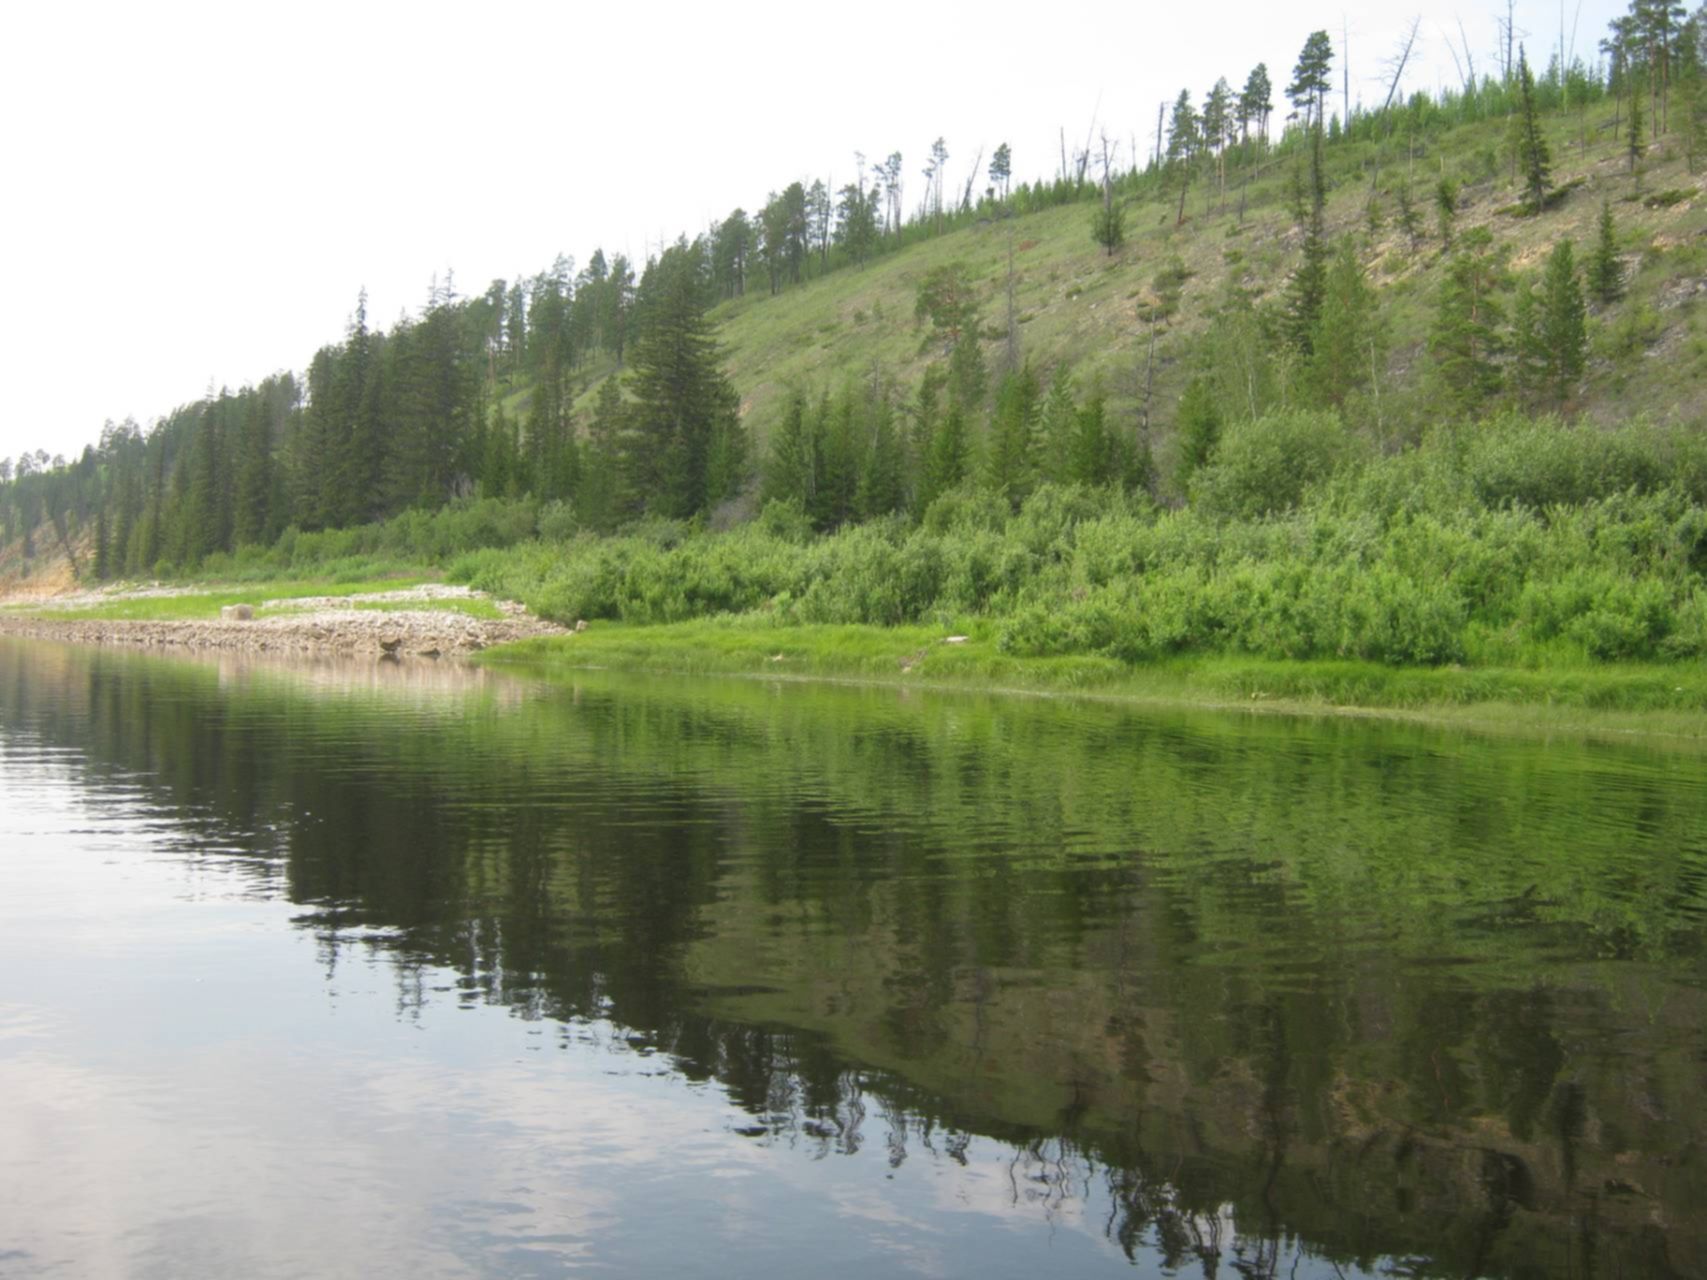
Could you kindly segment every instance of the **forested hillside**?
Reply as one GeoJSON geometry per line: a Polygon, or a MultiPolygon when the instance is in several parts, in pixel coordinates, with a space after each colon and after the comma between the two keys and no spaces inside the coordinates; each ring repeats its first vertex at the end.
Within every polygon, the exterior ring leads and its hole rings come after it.
{"type": "MultiPolygon", "coordinates": [[[[0,464],[0,572],[19,577],[45,555],[69,556],[81,579],[290,566],[364,553],[443,564],[462,552],[532,540],[565,550],[495,584],[535,595],[573,559],[627,555],[566,539],[629,529],[668,551],[694,526],[827,533],[881,520],[885,546],[1022,513],[1034,496],[1139,522],[1184,519],[1277,542],[1253,558],[1321,555],[1276,528],[1331,500],[1387,523],[1398,508],[1469,501],[1492,516],[1546,520],[1545,505],[1643,499],[1700,515],[1707,478],[1691,469],[1707,395],[1707,213],[1698,176],[1707,158],[1707,16],[1641,0],[1601,40],[1599,60],[1533,69],[1521,45],[1506,49],[1497,72],[1436,95],[1403,93],[1401,58],[1386,102],[1366,107],[1339,98],[1331,38],[1315,31],[1296,56],[1180,92],[1152,145],[1096,133],[1036,182],[1015,181],[1029,161],[1003,146],[959,169],[941,139],[914,181],[899,154],[868,164],[839,192],[796,180],[639,265],[600,253],[464,297],[447,278],[417,314],[381,330],[357,299],[347,332],[294,372],[182,406],[152,424],[111,423],[76,461],[33,455],[0,464]],[[1427,496],[1370,493],[1378,474],[1427,496]],[[1492,460],[1528,479],[1479,473],[1492,460]]],[[[1423,662],[1463,657],[1474,604],[1448,591],[1434,638],[1348,648],[1423,662]]],[[[872,621],[939,608],[1021,608],[1036,566],[997,586],[945,595],[941,583],[872,621]]],[[[805,569],[664,616],[810,594],[805,569]]],[[[615,593],[561,596],[558,609],[629,616],[615,593]]],[[[1609,655],[1654,652],[1676,621],[1605,647],[1609,655]]],[[[1693,578],[1665,587],[1668,610],[1693,608],[1693,578]]],[[[1349,651],[1343,639],[1293,643],[1302,651],[1349,651]]],[[[1190,571],[1207,581],[1221,571],[1206,551],[1190,571]]],[[[1416,588],[1423,564],[1387,566],[1416,588]]],[[[1034,602],[1046,650],[1052,604],[1034,602]]]]}

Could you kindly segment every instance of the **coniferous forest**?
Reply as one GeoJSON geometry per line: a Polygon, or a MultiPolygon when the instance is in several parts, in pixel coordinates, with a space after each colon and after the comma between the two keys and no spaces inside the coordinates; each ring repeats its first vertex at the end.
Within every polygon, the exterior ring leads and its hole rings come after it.
{"type": "Polygon", "coordinates": [[[30,455],[0,463],[0,572],[15,578],[59,560],[84,582],[187,575],[235,578],[431,567],[527,602],[548,616],[654,622],[750,612],[774,622],[879,623],[982,616],[1014,654],[1096,653],[1131,661],[1197,651],[1419,664],[1666,660],[1707,654],[1707,204],[1707,11],[1635,0],[1586,64],[1504,43],[1496,67],[1437,94],[1401,93],[1402,60],[1378,106],[1342,96],[1330,34],[1310,33],[1293,59],[1177,94],[1152,140],[1093,135],[1030,182],[1009,148],[858,161],[854,182],[793,181],[639,264],[600,252],[465,295],[446,273],[417,312],[381,329],[358,296],[345,333],[292,371],[183,405],[148,425],[109,422],[77,459],[30,455]]]}

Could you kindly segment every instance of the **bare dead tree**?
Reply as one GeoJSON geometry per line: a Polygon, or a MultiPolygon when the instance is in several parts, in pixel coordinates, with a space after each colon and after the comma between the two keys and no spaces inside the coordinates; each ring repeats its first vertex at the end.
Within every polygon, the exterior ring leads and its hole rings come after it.
{"type": "Polygon", "coordinates": [[[1526,30],[1518,30],[1515,25],[1515,0],[1506,0],[1506,14],[1502,17],[1496,18],[1499,34],[1499,53],[1501,65],[1502,81],[1507,83],[1511,81],[1515,69],[1514,52],[1517,41],[1530,33],[1526,30]]]}
{"type": "Polygon", "coordinates": [[[973,164],[967,178],[960,207],[962,213],[970,210],[972,190],[982,163],[982,156],[985,145],[980,145],[973,164]]]}
{"type": "Polygon", "coordinates": [[[1096,131],[1098,114],[1100,115],[1101,93],[1100,91],[1087,128],[1087,136],[1084,148],[1079,154],[1077,160],[1077,184],[1082,187],[1084,180],[1085,172],[1089,162],[1091,145],[1096,131]]]}
{"type": "Polygon", "coordinates": [[[1408,33],[1394,55],[1383,62],[1383,66],[1388,70],[1387,93],[1382,109],[1383,114],[1390,108],[1395,97],[1404,72],[1415,49],[1420,28],[1420,15],[1414,18],[1408,33]]]}
{"type": "MultiPolygon", "coordinates": [[[[1408,32],[1394,54],[1383,60],[1382,65],[1387,73],[1387,93],[1382,106],[1382,117],[1387,120],[1387,134],[1391,133],[1391,121],[1387,114],[1397,94],[1405,70],[1415,50],[1420,29],[1420,14],[1413,19],[1408,32]]],[[[1377,148],[1372,173],[1370,200],[1374,200],[1379,180],[1380,152],[1377,148]]]]}
{"type": "Polygon", "coordinates": [[[1342,99],[1343,103],[1342,120],[1342,128],[1349,130],[1351,123],[1349,91],[1349,26],[1346,14],[1342,10],[1342,46],[1341,51],[1342,73],[1342,99]]]}
{"type": "Polygon", "coordinates": [[[1464,56],[1461,61],[1458,49],[1453,46],[1449,36],[1446,41],[1447,49],[1454,63],[1455,69],[1466,92],[1473,91],[1475,79],[1474,60],[1461,20],[1457,23],[1464,56]]]}

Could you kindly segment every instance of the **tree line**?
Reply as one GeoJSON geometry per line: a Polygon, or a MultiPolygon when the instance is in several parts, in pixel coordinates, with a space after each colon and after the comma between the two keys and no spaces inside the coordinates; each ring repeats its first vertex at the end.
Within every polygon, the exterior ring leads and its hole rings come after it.
{"type": "MultiPolygon", "coordinates": [[[[1707,124],[1700,14],[1638,0],[1603,43],[1604,66],[1553,63],[1537,78],[1520,45],[1496,78],[1467,75],[1461,89],[1390,99],[1378,109],[1331,111],[1333,47],[1325,31],[1309,35],[1284,92],[1294,111],[1274,137],[1275,84],[1265,63],[1252,69],[1237,92],[1223,76],[1196,106],[1184,90],[1143,163],[1102,139],[1100,183],[1087,179],[1091,148],[1062,156],[1055,179],[1016,184],[1008,145],[951,184],[947,143],[934,144],[910,212],[901,154],[871,164],[856,156],[854,179],[833,192],[829,180],[789,183],[751,216],[739,208],[690,241],[684,237],[636,271],[626,257],[595,252],[582,270],[562,256],[542,273],[460,297],[448,275],[417,313],[379,330],[359,297],[344,338],[317,351],[305,370],[182,406],[148,428],[114,423],[73,463],[36,454],[0,464],[0,536],[34,536],[44,521],[70,552],[81,529],[94,535],[87,572],[133,575],[276,539],[285,529],[339,529],[480,494],[570,502],[584,527],[606,530],[640,514],[701,515],[745,493],[797,503],[820,528],[899,510],[922,512],[939,494],[979,478],[1018,503],[1029,485],[1054,480],[1156,487],[1149,401],[1137,421],[1112,422],[1101,387],[1075,387],[1069,370],[1035,370],[1018,361],[1012,321],[992,386],[978,286],[956,265],[933,271],[920,286],[916,316],[940,357],[911,389],[874,370],[856,386],[794,390],[763,457],[754,455],[712,337],[708,310],[755,288],[774,294],[982,217],[1003,217],[1076,200],[1097,201],[1096,239],[1115,251],[1126,200],[1186,193],[1207,175],[1213,200],[1266,165],[1286,164],[1303,248],[1278,306],[1254,309],[1231,281],[1210,334],[1187,356],[1193,372],[1172,415],[1179,491],[1213,451],[1222,423],[1284,404],[1363,412],[1381,374],[1387,337],[1355,237],[1328,238],[1322,212],[1337,149],[1378,140],[1386,148],[1499,112],[1511,120],[1527,201],[1540,214],[1551,194],[1542,115],[1611,98],[1634,165],[1658,131],[1681,132],[1692,160],[1707,124]]],[[[1455,236],[1457,192],[1450,180],[1417,194],[1399,182],[1391,210],[1416,248],[1430,235],[1421,209],[1431,205],[1447,265],[1427,348],[1457,409],[1563,406],[1583,371],[1584,292],[1609,302],[1622,286],[1609,208],[1584,279],[1570,244],[1558,245],[1538,279],[1521,278],[1485,232],[1455,236]]],[[[1146,305],[1152,333],[1178,303],[1179,281],[1164,263],[1146,305]]]]}

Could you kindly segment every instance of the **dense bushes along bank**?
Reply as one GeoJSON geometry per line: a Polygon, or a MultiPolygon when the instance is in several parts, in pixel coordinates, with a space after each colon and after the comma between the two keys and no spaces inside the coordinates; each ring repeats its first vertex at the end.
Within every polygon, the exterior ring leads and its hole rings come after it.
{"type": "Polygon", "coordinates": [[[1194,479],[1190,506],[1166,510],[1143,495],[1045,485],[1014,510],[999,495],[969,487],[945,493],[916,524],[898,516],[815,535],[800,511],[774,502],[753,522],[719,533],[685,522],[648,522],[607,538],[578,531],[573,510],[560,504],[482,501],[348,530],[285,535],[271,548],[209,562],[209,577],[366,576],[392,565],[440,565],[454,579],[524,601],[547,618],[667,623],[734,613],[771,625],[970,623],[1014,656],[1094,655],[1132,662],[1189,654],[1358,659],[1393,665],[1545,666],[1628,660],[1671,661],[1707,655],[1707,438],[1692,430],[1636,425],[1616,432],[1517,417],[1436,432],[1419,447],[1394,456],[1371,455],[1333,416],[1289,414],[1230,428],[1211,463],[1194,479]]]}

